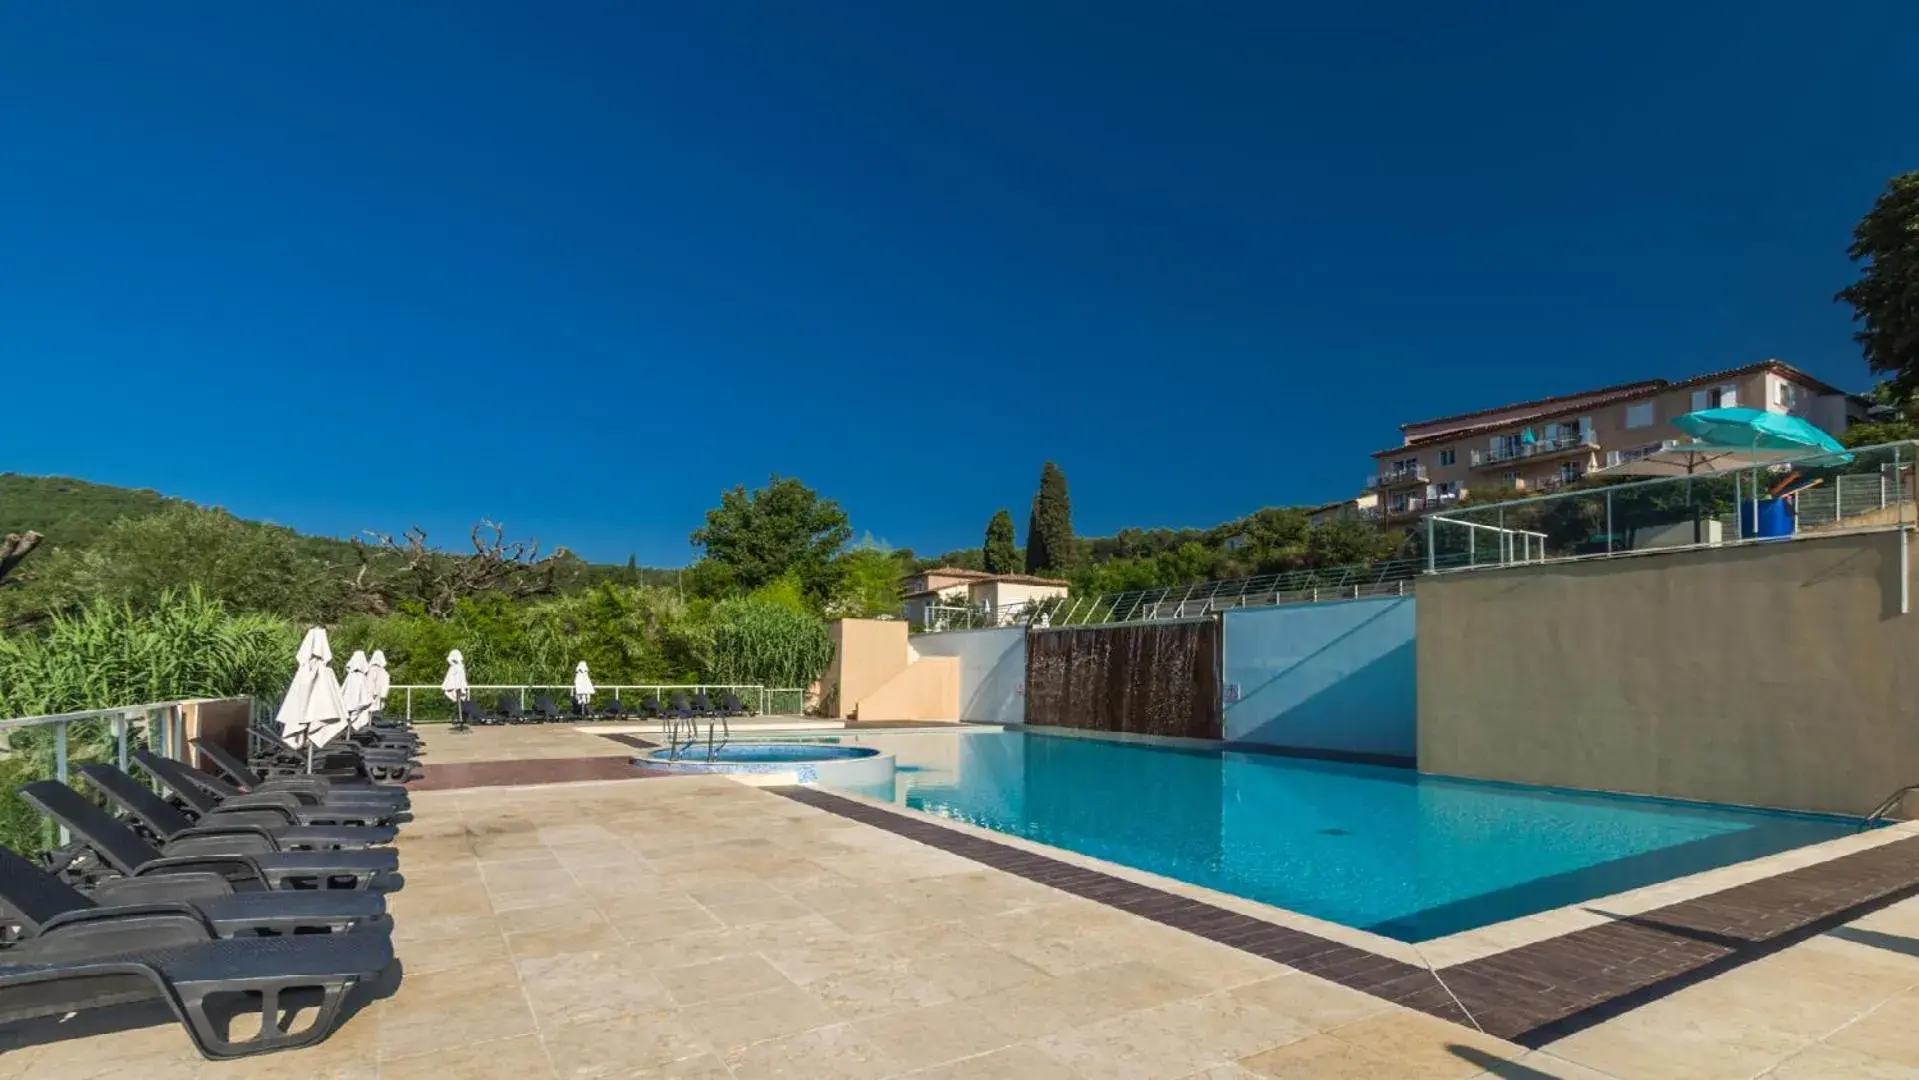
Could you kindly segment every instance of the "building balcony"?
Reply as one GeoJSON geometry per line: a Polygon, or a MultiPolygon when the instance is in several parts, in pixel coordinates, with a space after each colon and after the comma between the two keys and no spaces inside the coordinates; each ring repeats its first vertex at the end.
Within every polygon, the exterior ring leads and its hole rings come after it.
{"type": "Polygon", "coordinates": [[[1494,449],[1478,449],[1471,452],[1471,464],[1472,468],[1487,468],[1509,466],[1518,462],[1533,460],[1600,448],[1596,436],[1590,433],[1579,433],[1494,449]]]}
{"type": "Polygon", "coordinates": [[[1368,490],[1384,490],[1393,488],[1424,484],[1428,482],[1428,474],[1426,468],[1422,465],[1409,468],[1390,469],[1384,472],[1368,477],[1365,485],[1368,490]]]}

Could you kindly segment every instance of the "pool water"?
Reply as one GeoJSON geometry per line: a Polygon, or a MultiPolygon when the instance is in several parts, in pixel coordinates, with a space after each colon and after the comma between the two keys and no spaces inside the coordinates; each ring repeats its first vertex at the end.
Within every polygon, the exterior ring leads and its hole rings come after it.
{"type": "Polygon", "coordinates": [[[1857,827],[1848,819],[1444,779],[1395,768],[1017,732],[845,737],[832,741],[875,745],[897,755],[901,769],[892,796],[910,807],[1405,941],[1426,940],[1841,836],[1857,827]]]}

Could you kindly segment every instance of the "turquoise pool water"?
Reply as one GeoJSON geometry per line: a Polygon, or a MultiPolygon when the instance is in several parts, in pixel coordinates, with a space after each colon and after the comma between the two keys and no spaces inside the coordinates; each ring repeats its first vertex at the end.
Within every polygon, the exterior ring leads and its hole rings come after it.
{"type": "Polygon", "coordinates": [[[893,797],[914,808],[1399,939],[1425,940],[1844,835],[1856,827],[1851,820],[1432,778],[1403,769],[1014,732],[848,737],[896,753],[901,771],[893,797]]]}

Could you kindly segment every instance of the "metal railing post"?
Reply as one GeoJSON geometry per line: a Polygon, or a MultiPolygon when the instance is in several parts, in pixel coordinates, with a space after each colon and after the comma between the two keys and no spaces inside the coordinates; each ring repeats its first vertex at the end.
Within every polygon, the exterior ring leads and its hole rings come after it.
{"type": "Polygon", "coordinates": [[[128,742],[128,732],[129,724],[127,715],[122,715],[114,719],[114,730],[116,745],[116,753],[117,765],[123,772],[127,770],[129,757],[128,742]]]}
{"type": "Polygon", "coordinates": [[[1426,549],[1427,573],[1435,573],[1435,560],[1436,554],[1434,549],[1435,531],[1435,516],[1429,515],[1426,519],[1426,549]]]}

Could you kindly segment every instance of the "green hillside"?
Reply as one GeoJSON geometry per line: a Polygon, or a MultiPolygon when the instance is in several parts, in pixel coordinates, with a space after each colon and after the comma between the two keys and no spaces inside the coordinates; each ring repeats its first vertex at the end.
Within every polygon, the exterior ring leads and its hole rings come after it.
{"type": "Polygon", "coordinates": [[[71,478],[30,476],[14,473],[0,473],[0,534],[32,530],[42,534],[48,547],[68,546],[85,547],[96,541],[117,518],[147,516],[184,502],[151,490],[109,486],[71,478]]]}

